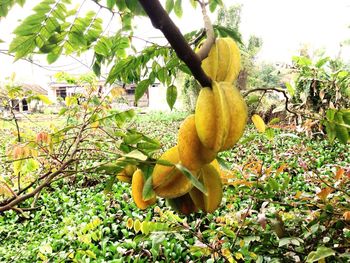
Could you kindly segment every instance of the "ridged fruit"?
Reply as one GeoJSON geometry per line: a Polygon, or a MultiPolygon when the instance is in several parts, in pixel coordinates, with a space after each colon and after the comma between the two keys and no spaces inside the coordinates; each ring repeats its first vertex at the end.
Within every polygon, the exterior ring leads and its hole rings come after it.
{"type": "Polygon", "coordinates": [[[196,106],[195,121],[198,136],[203,145],[207,148],[212,150],[216,152],[220,151],[220,150],[228,135],[230,118],[229,113],[227,109],[228,107],[224,92],[219,83],[213,80],[212,85],[212,89],[206,88],[202,88],[198,97],[196,106]]]}
{"type": "Polygon", "coordinates": [[[132,180],[133,173],[136,171],[137,167],[136,165],[132,164],[127,164],[122,171],[117,174],[117,179],[123,182],[130,183],[132,180]]]}
{"type": "Polygon", "coordinates": [[[137,169],[134,173],[132,177],[132,196],[135,203],[137,207],[141,209],[145,209],[156,202],[156,197],[153,198],[149,200],[144,200],[142,196],[143,189],[145,181],[144,179],[144,175],[142,171],[143,170],[137,169]]]}
{"type": "Polygon", "coordinates": [[[124,172],[121,172],[117,174],[117,179],[120,181],[127,183],[131,183],[132,181],[132,177],[127,176],[124,172]]]}
{"type": "Polygon", "coordinates": [[[219,64],[217,45],[214,43],[210,50],[207,58],[205,58],[202,62],[202,68],[207,75],[213,80],[215,81],[218,68],[218,64],[219,64]]]}
{"type": "Polygon", "coordinates": [[[207,164],[214,160],[216,156],[216,152],[205,147],[201,142],[198,136],[195,123],[195,115],[189,115],[184,121],[181,125],[178,134],[178,145],[179,157],[182,165],[192,171],[195,171],[202,167],[205,164],[207,164]]]}
{"type": "Polygon", "coordinates": [[[232,148],[238,141],[242,137],[247,121],[248,116],[246,104],[238,89],[230,83],[226,82],[221,82],[220,85],[224,92],[227,103],[227,108],[230,117],[230,121],[228,135],[226,139],[221,148],[221,150],[226,150],[232,148]]]}
{"type": "Polygon", "coordinates": [[[230,66],[232,57],[231,50],[229,46],[229,44],[226,40],[226,38],[217,38],[216,40],[216,44],[218,52],[218,68],[216,78],[213,80],[218,81],[225,81],[228,76],[230,66]]]}
{"type": "Polygon", "coordinates": [[[230,52],[231,56],[229,68],[227,72],[227,75],[224,81],[227,82],[232,83],[238,76],[241,68],[241,64],[240,51],[237,45],[233,39],[231,38],[225,38],[226,42],[227,42],[230,49],[230,52]]]}
{"type": "Polygon", "coordinates": [[[219,173],[220,175],[221,170],[219,162],[218,163],[217,159],[215,159],[210,163],[219,173]]]}
{"type": "Polygon", "coordinates": [[[189,215],[190,214],[198,211],[198,210],[193,201],[190,195],[188,193],[184,195],[176,198],[171,199],[167,199],[166,202],[175,212],[181,213],[185,215],[189,215]]]}
{"type": "MultiPolygon", "coordinates": [[[[168,166],[157,163],[155,166],[152,175],[152,182],[153,188],[156,194],[161,197],[166,198],[175,198],[183,195],[191,190],[193,186],[190,180],[174,166],[168,166]]],[[[163,160],[177,165],[180,161],[178,147],[176,146],[166,151],[158,160],[163,160]]]]}
{"type": "Polygon", "coordinates": [[[226,141],[228,135],[230,122],[230,115],[228,109],[228,105],[226,97],[221,82],[213,82],[212,86],[214,95],[216,109],[217,115],[217,129],[216,140],[215,149],[216,151],[220,151],[224,142],[226,141]]]}
{"type": "Polygon", "coordinates": [[[215,147],[215,141],[217,130],[217,117],[215,104],[214,95],[213,91],[209,88],[205,88],[207,87],[201,89],[197,100],[195,112],[195,122],[197,133],[202,143],[205,147],[213,150],[215,147]]]}
{"type": "Polygon", "coordinates": [[[213,213],[217,209],[221,202],[222,198],[222,184],[219,172],[213,166],[209,164],[202,167],[202,168],[199,172],[199,179],[207,190],[208,195],[204,195],[201,191],[194,187],[189,193],[196,207],[207,213],[213,213]]]}
{"type": "Polygon", "coordinates": [[[204,71],[212,80],[217,81],[222,81],[231,83],[237,78],[240,71],[240,52],[238,46],[232,38],[227,37],[225,38],[217,38],[215,44],[212,46],[207,58],[202,61],[202,67],[204,71]]]}

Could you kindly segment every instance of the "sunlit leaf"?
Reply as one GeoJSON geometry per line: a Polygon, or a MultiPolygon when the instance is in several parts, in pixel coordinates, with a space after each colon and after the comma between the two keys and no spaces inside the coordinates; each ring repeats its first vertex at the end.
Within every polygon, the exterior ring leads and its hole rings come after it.
{"type": "Polygon", "coordinates": [[[142,161],[148,160],[147,159],[148,157],[144,154],[138,150],[134,150],[129,153],[123,156],[125,157],[135,159],[142,161]]]}
{"type": "Polygon", "coordinates": [[[182,6],[182,0],[175,0],[174,11],[177,17],[178,16],[180,18],[181,18],[183,13],[182,6]]]}
{"type": "Polygon", "coordinates": [[[330,256],[331,256],[335,255],[335,251],[333,249],[322,246],[320,247],[318,247],[316,251],[311,251],[307,257],[306,262],[309,263],[315,262],[321,260],[330,256]]]}
{"type": "Polygon", "coordinates": [[[189,170],[185,167],[180,164],[175,164],[176,168],[179,170],[192,182],[193,186],[200,190],[203,194],[207,195],[208,194],[207,191],[204,186],[189,170]]]}
{"type": "Polygon", "coordinates": [[[172,9],[173,11],[174,5],[174,0],[166,0],[165,8],[168,13],[171,13],[172,9]]]}
{"type": "Polygon", "coordinates": [[[252,121],[254,124],[256,128],[260,133],[264,133],[266,129],[265,123],[264,122],[260,116],[256,114],[255,113],[252,117],[252,121]]]}

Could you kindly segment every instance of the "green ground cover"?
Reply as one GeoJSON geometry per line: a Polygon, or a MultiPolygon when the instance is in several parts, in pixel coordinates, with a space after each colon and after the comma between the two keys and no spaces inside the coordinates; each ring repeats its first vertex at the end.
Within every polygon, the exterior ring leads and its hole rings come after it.
{"type": "MultiPolygon", "coordinates": [[[[104,195],[105,180],[96,177],[92,174],[63,182],[57,182],[41,193],[36,205],[39,209],[22,215],[10,210],[0,217],[0,262],[195,262],[304,262],[349,262],[350,226],[346,213],[350,211],[348,190],[350,154],[347,146],[336,143],[331,144],[323,138],[310,138],[292,131],[274,129],[274,136],[258,135],[253,128],[249,127],[239,145],[230,151],[220,153],[221,163],[230,171],[222,174],[225,181],[224,196],[221,206],[214,214],[208,215],[200,213],[186,217],[177,214],[167,207],[163,199],[159,199],[156,205],[145,211],[138,210],[130,196],[130,185],[118,182],[114,185],[112,194],[104,195]]],[[[137,117],[130,125],[161,141],[163,150],[176,144],[177,130],[186,113],[161,114],[157,112],[137,117]]],[[[2,130],[1,156],[5,150],[4,143],[11,135],[7,129],[2,130]]]]}

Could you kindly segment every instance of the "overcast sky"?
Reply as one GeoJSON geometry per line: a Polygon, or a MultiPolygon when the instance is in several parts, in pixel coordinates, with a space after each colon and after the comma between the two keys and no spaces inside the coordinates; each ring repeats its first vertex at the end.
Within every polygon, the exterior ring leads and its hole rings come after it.
{"type": "MultiPolygon", "coordinates": [[[[263,46],[258,59],[273,62],[290,62],[291,56],[295,55],[302,44],[307,44],[312,50],[324,48],[329,56],[338,55],[341,42],[350,38],[350,0],[223,0],[227,6],[239,3],[243,4],[242,13],[241,31],[245,41],[253,34],[263,38],[263,46]]],[[[25,82],[35,82],[45,87],[49,80],[49,76],[60,70],[71,70],[76,73],[87,71],[89,69],[72,59],[61,59],[46,70],[41,69],[24,61],[18,61],[12,64],[12,58],[0,54],[0,81],[13,72],[16,72],[18,80],[25,82]]],[[[6,19],[0,21],[0,39],[10,41],[12,37],[11,33],[18,23],[17,20],[29,14],[31,9],[39,0],[27,1],[25,8],[15,7],[6,19]]],[[[183,0],[185,9],[183,17],[179,19],[172,17],[183,33],[203,27],[200,9],[194,10],[183,0]]],[[[162,36],[151,25],[147,18],[137,20],[137,36],[144,38],[152,38],[162,36]]],[[[345,60],[350,60],[350,47],[343,47],[342,54],[345,60]]],[[[87,2],[86,9],[96,8],[95,4],[87,2]]],[[[39,63],[45,64],[43,57],[34,57],[39,63]]],[[[80,60],[89,65],[89,58],[83,56],[80,60]]],[[[0,44],[0,49],[6,49],[9,43],[0,44]]],[[[144,42],[138,41],[138,45],[143,46],[144,42]]],[[[104,13],[104,18],[108,17],[109,13],[104,13]]],[[[215,14],[211,14],[212,19],[215,20],[215,14]]],[[[114,23],[118,23],[117,19],[114,23]]]]}

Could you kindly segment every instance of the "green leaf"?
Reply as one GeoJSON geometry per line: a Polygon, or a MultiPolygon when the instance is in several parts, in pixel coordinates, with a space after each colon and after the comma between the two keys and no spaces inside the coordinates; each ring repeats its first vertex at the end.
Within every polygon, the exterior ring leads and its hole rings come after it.
{"type": "Polygon", "coordinates": [[[160,144],[151,143],[147,142],[141,142],[136,144],[137,148],[149,154],[156,151],[160,149],[160,144]]]}
{"type": "Polygon", "coordinates": [[[132,29],[132,15],[129,13],[127,13],[122,16],[122,27],[123,31],[131,31],[132,29]]]}
{"type": "Polygon", "coordinates": [[[344,110],[342,111],[343,115],[343,120],[345,124],[350,125],[350,110],[344,110]]]}
{"type": "Polygon", "coordinates": [[[327,63],[330,59],[329,57],[324,57],[326,58],[321,58],[320,60],[316,62],[315,66],[318,68],[320,68],[327,63]]]}
{"type": "Polygon", "coordinates": [[[267,128],[265,132],[266,137],[270,140],[273,140],[275,135],[274,129],[270,128],[267,128]]]}
{"type": "Polygon", "coordinates": [[[24,57],[33,51],[34,51],[35,47],[36,47],[35,43],[34,38],[33,36],[18,36],[12,41],[9,48],[9,52],[11,53],[15,53],[15,60],[17,60],[24,57]]]}
{"type": "Polygon", "coordinates": [[[45,104],[48,105],[52,104],[52,102],[47,96],[40,94],[36,96],[38,97],[37,98],[45,104]]]}
{"type": "Polygon", "coordinates": [[[94,50],[96,53],[106,57],[108,57],[110,53],[112,45],[112,41],[108,38],[106,37],[102,37],[97,43],[94,48],[94,50]]]}
{"type": "Polygon", "coordinates": [[[335,124],[335,130],[336,136],[341,143],[343,144],[347,144],[347,143],[349,139],[349,134],[348,129],[341,124],[335,124]]]}
{"type": "Polygon", "coordinates": [[[252,134],[247,137],[246,137],[242,140],[239,142],[243,145],[246,144],[254,140],[257,136],[257,134],[253,133],[255,134],[252,134]]]}
{"type": "Polygon", "coordinates": [[[160,82],[164,84],[165,83],[168,76],[168,71],[167,69],[163,67],[164,68],[160,68],[157,73],[157,77],[160,82]]]}
{"type": "Polygon", "coordinates": [[[66,106],[68,107],[73,106],[78,104],[78,101],[76,97],[71,96],[67,96],[65,99],[66,106]]]}
{"type": "Polygon", "coordinates": [[[166,0],[165,8],[168,13],[170,14],[174,7],[174,0],[166,0]]]}
{"type": "Polygon", "coordinates": [[[247,105],[251,105],[255,103],[258,103],[260,99],[260,96],[256,95],[249,95],[247,99],[246,100],[247,105]]]}
{"type": "Polygon", "coordinates": [[[142,134],[138,133],[130,133],[132,134],[127,134],[124,138],[124,143],[127,144],[135,144],[142,140],[142,134]]]}
{"type": "Polygon", "coordinates": [[[149,79],[145,79],[145,80],[140,81],[137,86],[135,92],[135,98],[136,102],[142,97],[147,90],[150,85],[151,84],[149,79]]]}
{"type": "Polygon", "coordinates": [[[302,239],[295,237],[286,237],[288,238],[283,238],[279,239],[279,247],[280,247],[291,244],[296,246],[300,246],[301,243],[305,243],[304,242],[302,239]]]}
{"type": "Polygon", "coordinates": [[[185,167],[180,164],[175,164],[176,168],[182,173],[190,180],[194,187],[195,187],[200,190],[203,194],[208,195],[208,193],[204,186],[189,170],[185,167]]]}
{"type": "Polygon", "coordinates": [[[146,180],[143,189],[142,194],[142,198],[146,201],[151,199],[154,198],[155,194],[154,190],[153,189],[152,179],[151,173],[146,180]]]}
{"type": "Polygon", "coordinates": [[[125,0],[127,6],[133,15],[137,16],[139,15],[143,15],[145,14],[143,9],[141,5],[138,0],[125,0]]]}
{"type": "Polygon", "coordinates": [[[50,64],[54,63],[59,58],[61,54],[63,49],[62,47],[59,47],[57,48],[47,55],[47,62],[50,64]]]}
{"type": "Polygon", "coordinates": [[[290,83],[286,82],[285,84],[288,91],[291,97],[294,97],[295,93],[295,89],[290,83]]]}
{"type": "Polygon", "coordinates": [[[210,0],[209,3],[209,9],[211,13],[212,11],[212,14],[215,10],[218,4],[219,3],[215,0],[210,0]]]}
{"type": "Polygon", "coordinates": [[[195,0],[190,0],[190,4],[191,4],[193,8],[197,8],[197,1],[195,0]]]}
{"type": "Polygon", "coordinates": [[[278,118],[274,118],[267,124],[269,125],[273,125],[280,122],[280,119],[278,118]]]}
{"type": "Polygon", "coordinates": [[[335,255],[336,252],[333,249],[322,246],[323,247],[318,247],[316,251],[311,251],[307,257],[306,262],[309,263],[315,262],[328,257],[331,256],[335,255]]]}
{"type": "Polygon", "coordinates": [[[334,140],[336,136],[335,128],[335,124],[330,122],[326,122],[325,124],[327,136],[328,136],[328,140],[332,143],[334,140]]]}
{"type": "Polygon", "coordinates": [[[174,11],[177,17],[181,18],[183,14],[182,5],[182,0],[176,0],[174,7],[174,11]]]}
{"type": "Polygon", "coordinates": [[[334,117],[335,125],[335,130],[336,136],[342,144],[347,144],[349,137],[349,133],[345,123],[344,124],[343,118],[343,114],[341,111],[337,111],[334,117]]]}
{"type": "Polygon", "coordinates": [[[107,6],[111,11],[112,9],[116,3],[116,0],[107,0],[107,6]]]}
{"type": "Polygon", "coordinates": [[[179,70],[180,70],[185,73],[189,75],[193,75],[192,74],[190,70],[187,66],[188,65],[182,64],[181,64],[178,66],[179,70]]]}
{"type": "Polygon", "coordinates": [[[148,157],[144,154],[138,150],[134,150],[129,153],[123,156],[125,157],[134,159],[142,161],[146,161],[148,157]]]}
{"type": "Polygon", "coordinates": [[[329,121],[333,121],[335,116],[336,110],[332,109],[328,109],[326,113],[327,120],[329,121]]]}
{"type": "Polygon", "coordinates": [[[240,33],[235,29],[232,29],[218,25],[213,25],[214,29],[214,30],[218,36],[223,37],[230,37],[236,41],[237,42],[243,45],[240,33]]]}
{"type": "Polygon", "coordinates": [[[279,191],[279,185],[277,181],[273,178],[271,178],[273,177],[269,178],[268,183],[271,187],[271,188],[277,192],[279,191]]]}
{"type": "Polygon", "coordinates": [[[166,97],[167,102],[171,110],[172,110],[177,98],[177,90],[176,86],[172,85],[167,88],[166,97]]]}

